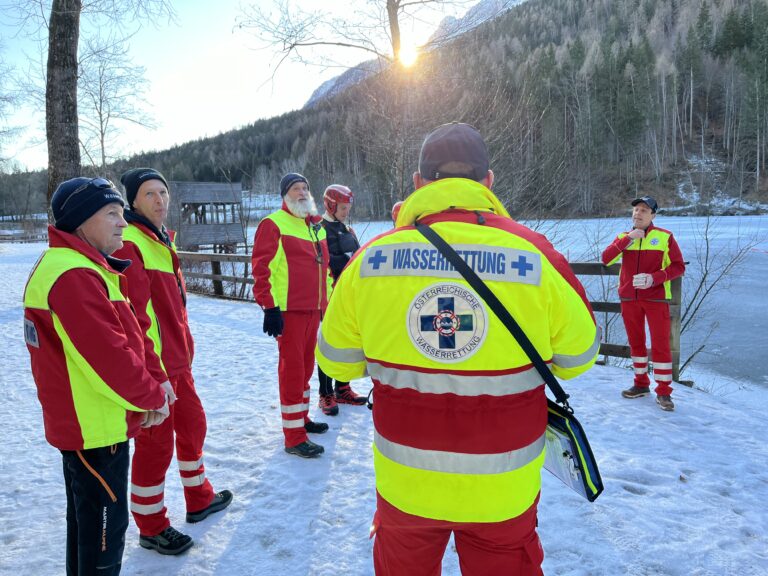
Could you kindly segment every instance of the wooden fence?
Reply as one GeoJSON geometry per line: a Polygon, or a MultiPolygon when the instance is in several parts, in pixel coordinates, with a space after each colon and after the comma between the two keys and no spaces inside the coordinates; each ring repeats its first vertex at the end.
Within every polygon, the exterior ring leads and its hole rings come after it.
{"type": "MultiPolygon", "coordinates": [[[[252,300],[250,286],[254,283],[250,273],[251,255],[178,252],[186,278],[209,281],[212,288],[200,287],[190,284],[189,291],[210,294],[212,290],[214,296],[252,300]],[[221,263],[233,263],[240,264],[236,273],[228,274],[221,274],[221,263]],[[200,264],[207,265],[208,271],[199,271],[200,264]],[[229,289],[225,292],[225,283],[229,289]]],[[[679,382],[682,278],[677,278],[671,282],[672,298],[670,305],[671,329],[670,343],[672,355],[673,371],[673,380],[679,382]]],[[[617,276],[620,271],[620,263],[608,267],[596,262],[574,262],[569,264],[577,276],[617,276]]],[[[627,358],[631,357],[629,346],[614,343],[604,342],[600,344],[600,355],[627,358]]],[[[603,313],[620,314],[621,309],[619,301],[590,301],[595,313],[603,313]]]]}

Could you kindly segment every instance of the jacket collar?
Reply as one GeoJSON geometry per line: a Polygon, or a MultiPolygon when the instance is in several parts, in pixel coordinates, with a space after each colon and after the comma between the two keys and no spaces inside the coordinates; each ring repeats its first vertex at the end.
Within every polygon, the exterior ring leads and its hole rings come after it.
{"type": "Polygon", "coordinates": [[[98,265],[109,270],[121,273],[131,264],[131,260],[124,259],[120,259],[104,254],[72,233],[64,232],[49,224],[48,228],[49,246],[52,248],[66,248],[74,250],[82,254],[98,265]]]}
{"type": "Polygon", "coordinates": [[[124,219],[130,224],[139,225],[147,230],[159,240],[168,246],[171,246],[171,238],[168,231],[164,225],[159,229],[150,221],[140,214],[127,208],[124,212],[124,219]]]}
{"type": "Polygon", "coordinates": [[[416,221],[427,216],[451,209],[458,209],[470,211],[490,212],[510,218],[510,215],[495,195],[487,188],[479,182],[462,178],[447,178],[432,182],[413,192],[405,201],[398,215],[397,226],[413,225],[416,221]]]}

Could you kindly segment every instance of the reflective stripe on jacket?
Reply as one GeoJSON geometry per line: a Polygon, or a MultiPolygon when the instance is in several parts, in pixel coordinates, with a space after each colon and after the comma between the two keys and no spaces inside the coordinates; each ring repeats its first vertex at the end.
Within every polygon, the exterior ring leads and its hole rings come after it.
{"type": "Polygon", "coordinates": [[[140,412],[158,408],[164,404],[164,392],[144,366],[143,335],[124,294],[124,277],[114,270],[98,252],[74,236],[49,227],[50,248],[43,254],[30,275],[24,294],[25,337],[30,354],[32,370],[42,407],[47,440],[55,447],[64,450],[86,449],[111,445],[135,436],[138,432],[143,416],[140,412]]]}
{"type": "Polygon", "coordinates": [[[377,490],[382,497],[402,511],[423,517],[460,522],[496,522],[519,516],[533,504],[539,491],[547,413],[543,380],[502,323],[433,246],[412,226],[416,219],[430,225],[467,261],[512,314],[556,375],[568,379],[590,368],[600,348],[594,319],[582,287],[563,258],[544,237],[513,221],[493,194],[481,184],[463,179],[443,179],[416,190],[405,202],[398,217],[398,228],[375,238],[357,252],[338,281],[324,319],[316,353],[321,369],[342,382],[370,374],[374,384],[374,457],[377,490]]]}
{"type": "Polygon", "coordinates": [[[259,223],[254,240],[252,259],[252,272],[254,279],[254,294],[256,302],[265,309],[279,306],[282,311],[325,310],[331,281],[328,269],[329,257],[325,231],[319,222],[312,222],[310,218],[299,218],[290,213],[285,205],[282,209],[266,217],[259,223]]]}
{"type": "Polygon", "coordinates": [[[671,232],[651,224],[647,230],[644,238],[635,240],[629,237],[627,232],[623,232],[603,251],[602,261],[606,266],[621,260],[621,267],[618,291],[620,298],[626,300],[671,300],[671,280],[683,275],[686,268],[681,251],[671,232]],[[647,273],[653,276],[653,286],[647,289],[639,290],[633,286],[633,276],[639,273],[647,273]]]}
{"type": "Polygon", "coordinates": [[[152,349],[148,355],[148,363],[155,364],[159,362],[167,376],[173,376],[188,371],[192,363],[194,345],[188,322],[185,300],[183,277],[174,244],[170,246],[159,240],[151,230],[140,223],[132,222],[123,232],[124,246],[115,255],[132,261],[132,265],[125,272],[128,282],[128,295],[135,309],[141,327],[152,342],[152,349]]]}

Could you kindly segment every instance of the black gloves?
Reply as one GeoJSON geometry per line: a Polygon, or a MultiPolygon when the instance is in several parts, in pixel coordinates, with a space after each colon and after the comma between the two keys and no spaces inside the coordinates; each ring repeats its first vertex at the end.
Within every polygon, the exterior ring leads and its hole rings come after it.
{"type": "Polygon", "coordinates": [[[272,337],[277,337],[281,335],[283,331],[284,324],[280,308],[278,307],[272,307],[274,308],[265,309],[264,313],[263,332],[272,337]]]}

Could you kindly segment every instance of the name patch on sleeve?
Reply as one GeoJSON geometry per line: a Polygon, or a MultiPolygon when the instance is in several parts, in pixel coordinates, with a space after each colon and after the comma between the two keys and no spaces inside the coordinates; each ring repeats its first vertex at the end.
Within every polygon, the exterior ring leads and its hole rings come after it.
{"type": "Polygon", "coordinates": [[[24,322],[24,328],[25,342],[30,346],[37,348],[39,348],[39,341],[37,331],[35,326],[33,322],[25,317],[24,322]]]}

